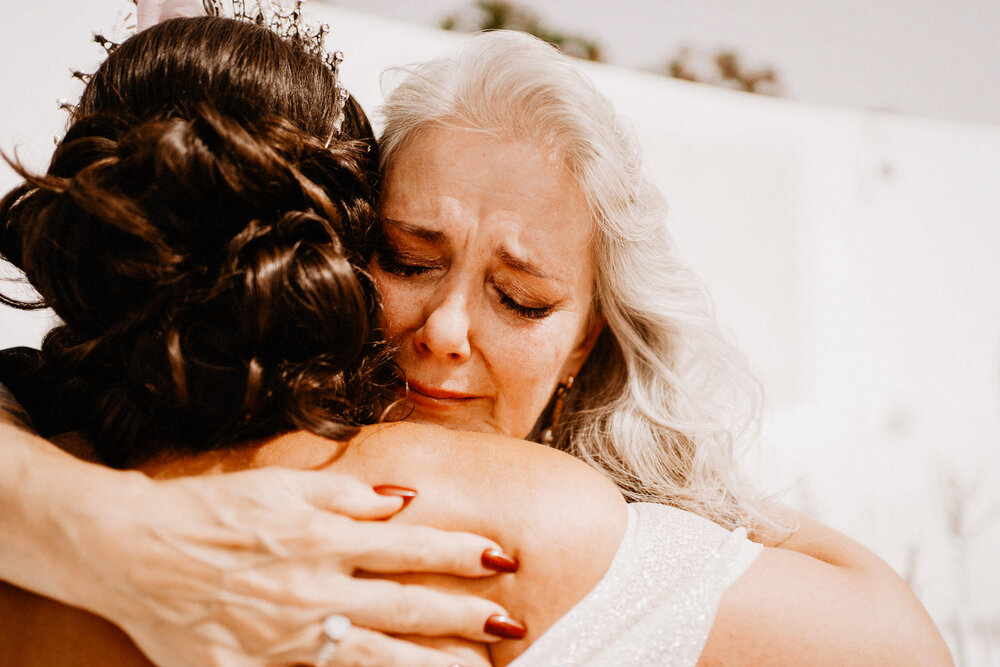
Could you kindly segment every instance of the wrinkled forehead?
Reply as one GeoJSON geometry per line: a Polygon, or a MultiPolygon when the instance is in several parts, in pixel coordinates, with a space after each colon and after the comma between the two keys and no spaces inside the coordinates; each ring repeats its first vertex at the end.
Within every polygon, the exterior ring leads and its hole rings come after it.
{"type": "Polygon", "coordinates": [[[504,197],[514,205],[530,200],[537,208],[551,209],[550,214],[571,210],[574,217],[587,218],[589,227],[590,209],[586,191],[562,152],[549,145],[542,145],[509,133],[501,133],[460,124],[435,123],[423,126],[394,150],[383,166],[383,202],[387,195],[394,200],[402,195],[417,197],[425,187],[432,191],[477,190],[480,197],[492,192],[501,195],[497,205],[502,205],[504,197]]]}
{"type": "MultiPolygon", "coordinates": [[[[559,142],[553,136],[506,125],[486,126],[459,119],[449,119],[429,121],[416,126],[404,136],[397,136],[387,150],[383,150],[381,169],[385,181],[391,176],[398,176],[399,166],[405,169],[410,168],[416,163],[427,164],[433,160],[439,162],[449,157],[433,150],[442,136],[455,136],[462,135],[479,138],[478,148],[486,147],[490,149],[515,147],[523,154],[530,153],[534,162],[543,161],[549,171],[566,173],[574,184],[573,190],[583,196],[589,211],[591,195],[581,167],[577,162],[573,147],[559,142]]],[[[466,145],[462,150],[470,150],[466,145]]]]}
{"type": "Polygon", "coordinates": [[[576,268],[589,274],[593,263],[593,242],[594,226],[587,200],[577,180],[557,153],[525,142],[466,127],[438,126],[425,128],[398,150],[386,169],[380,209],[384,218],[445,232],[456,237],[463,235],[468,227],[487,228],[496,245],[507,244],[515,255],[521,243],[523,253],[538,255],[539,260],[556,264],[568,259],[580,265],[576,268]]]}

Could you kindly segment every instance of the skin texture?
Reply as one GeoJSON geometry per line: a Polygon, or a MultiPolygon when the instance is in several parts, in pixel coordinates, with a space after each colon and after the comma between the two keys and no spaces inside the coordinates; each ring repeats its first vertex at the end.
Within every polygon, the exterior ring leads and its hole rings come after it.
{"type": "MultiPolygon", "coordinates": [[[[0,582],[0,652],[5,664],[40,665],[148,664],[129,637],[159,665],[242,665],[309,663],[317,655],[319,623],[327,614],[362,609],[348,643],[340,653],[345,661],[412,667],[448,667],[455,657],[388,636],[399,634],[461,635],[484,641],[484,619],[504,608],[456,589],[458,596],[424,588],[398,588],[352,576],[358,571],[391,573],[428,570],[468,577],[492,576],[479,560],[484,549],[499,546],[482,536],[372,521],[393,516],[403,506],[400,497],[377,495],[370,485],[345,475],[277,468],[254,469],[244,450],[224,467],[235,474],[153,480],[137,471],[117,471],[80,460],[37,436],[17,415],[24,412],[8,398],[0,411],[0,517],[0,580],[16,582],[36,595],[0,582]]],[[[69,448],[86,460],[93,454],[86,442],[69,448]]],[[[332,458],[340,444],[324,440],[332,458]]]]}
{"type": "MultiPolygon", "coordinates": [[[[346,445],[304,433],[291,434],[263,443],[197,456],[173,456],[145,466],[144,472],[160,479],[212,474],[276,466],[351,474],[367,481],[391,479],[395,483],[421,490],[414,501],[390,521],[394,524],[420,524],[474,531],[494,539],[521,562],[519,572],[471,581],[439,575],[389,575],[400,583],[423,583],[444,590],[512,602],[530,631],[523,640],[485,644],[466,640],[409,637],[425,645],[448,652],[465,667],[507,663],[589,591],[609,565],[625,526],[624,503],[617,489],[598,473],[572,457],[538,445],[480,434],[459,433],[417,424],[367,427],[346,445]]],[[[16,656],[18,665],[149,665],[123,632],[94,615],[9,587],[0,586],[0,655],[16,656]]],[[[340,642],[341,655],[358,659],[360,664],[385,664],[380,659],[367,659],[359,640],[365,636],[356,632],[340,642]]],[[[363,625],[371,608],[361,596],[341,610],[363,625]]],[[[297,656],[303,662],[312,658],[319,647],[316,641],[308,646],[314,653],[297,656]]],[[[291,660],[276,660],[267,664],[290,664],[291,660]]],[[[311,586],[322,588],[321,582],[310,580],[311,586]]]]}
{"type": "Polygon", "coordinates": [[[603,325],[592,313],[594,267],[590,249],[591,221],[584,194],[557,157],[526,143],[497,138],[475,130],[450,127],[424,128],[397,156],[386,174],[380,209],[386,236],[371,269],[381,293],[387,335],[400,344],[397,360],[407,378],[414,410],[409,420],[465,430],[497,433],[519,438],[527,436],[558,385],[579,371],[603,325]]]}
{"type": "MultiPolygon", "coordinates": [[[[163,459],[145,468],[153,476],[204,475],[275,465],[357,475],[368,481],[385,478],[420,490],[417,498],[391,523],[428,523],[440,528],[478,531],[498,542],[521,562],[519,572],[475,581],[432,575],[395,576],[397,582],[430,584],[446,591],[470,592],[493,599],[524,620],[530,632],[525,639],[485,645],[458,639],[418,640],[447,652],[466,667],[507,664],[593,587],[609,565],[625,527],[624,502],[612,484],[580,461],[542,446],[483,434],[458,433],[427,426],[406,423],[366,428],[345,447],[309,434],[297,433],[239,449],[163,459]]],[[[701,659],[701,665],[817,664],[946,665],[952,663],[940,635],[903,581],[879,561],[864,568],[841,568],[828,561],[856,559],[867,550],[839,534],[827,538],[826,560],[768,547],[723,597],[701,659]]],[[[147,665],[120,631],[98,618],[39,598],[26,600],[0,588],[1,654],[17,656],[19,665],[78,664],[147,665]]],[[[365,660],[357,633],[344,639],[339,646],[362,664],[381,664],[377,659],[365,660]]],[[[354,612],[364,615],[364,602],[358,601],[354,612]]]]}

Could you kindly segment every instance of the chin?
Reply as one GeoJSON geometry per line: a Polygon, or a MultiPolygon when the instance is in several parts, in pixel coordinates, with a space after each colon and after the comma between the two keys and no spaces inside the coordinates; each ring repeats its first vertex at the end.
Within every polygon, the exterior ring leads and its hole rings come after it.
{"type": "Polygon", "coordinates": [[[408,422],[439,426],[453,430],[503,435],[510,437],[517,437],[503,431],[487,420],[467,415],[454,414],[450,415],[430,415],[423,412],[418,407],[404,419],[408,422]]]}

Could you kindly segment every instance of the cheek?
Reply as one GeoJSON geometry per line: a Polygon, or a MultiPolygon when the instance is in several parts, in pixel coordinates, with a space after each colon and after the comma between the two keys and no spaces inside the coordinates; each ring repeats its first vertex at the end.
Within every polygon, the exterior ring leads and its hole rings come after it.
{"type": "Polygon", "coordinates": [[[508,336],[493,336],[491,367],[506,409],[523,432],[516,437],[525,437],[547,403],[556,384],[562,380],[561,371],[576,341],[576,328],[571,326],[547,328],[541,327],[529,332],[512,333],[508,331],[508,336]]]}
{"type": "Polygon", "coordinates": [[[371,274],[378,290],[382,311],[382,320],[388,337],[396,336],[412,326],[421,311],[422,295],[414,288],[413,283],[399,280],[378,269],[372,269],[371,274]]]}

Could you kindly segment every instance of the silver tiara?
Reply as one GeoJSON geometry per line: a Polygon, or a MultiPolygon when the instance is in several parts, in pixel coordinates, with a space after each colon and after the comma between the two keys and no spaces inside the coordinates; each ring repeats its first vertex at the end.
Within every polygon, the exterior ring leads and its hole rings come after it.
{"type": "Polygon", "coordinates": [[[278,0],[231,0],[232,14],[226,11],[226,3],[222,0],[202,0],[206,15],[234,18],[238,20],[247,21],[267,28],[285,40],[320,58],[333,74],[335,83],[336,97],[336,119],[334,125],[334,134],[339,134],[344,118],[344,108],[349,95],[346,89],[340,84],[339,67],[343,59],[343,53],[339,50],[331,52],[325,48],[325,40],[330,31],[330,26],[326,23],[310,24],[304,20],[302,9],[305,0],[295,0],[294,6],[286,7],[278,0]]]}
{"type": "MultiPolygon", "coordinates": [[[[333,132],[327,143],[339,133],[344,119],[344,110],[349,94],[340,82],[339,67],[343,59],[343,52],[339,51],[328,52],[325,47],[325,40],[330,31],[329,24],[310,24],[304,20],[302,9],[305,0],[295,0],[294,6],[284,6],[280,0],[202,0],[205,15],[234,19],[248,22],[265,27],[286,41],[321,59],[334,76],[336,115],[333,132]]],[[[108,38],[101,34],[94,34],[94,41],[99,44],[110,54],[119,46],[119,41],[108,38]]],[[[134,14],[125,17],[125,32],[129,34],[135,31],[134,14]]],[[[73,76],[86,83],[91,76],[74,70],[73,76]]],[[[61,99],[60,106],[72,110],[73,106],[61,99]]],[[[136,4],[144,0],[130,0],[136,4]]],[[[173,4],[168,0],[163,5],[173,4]]]]}

